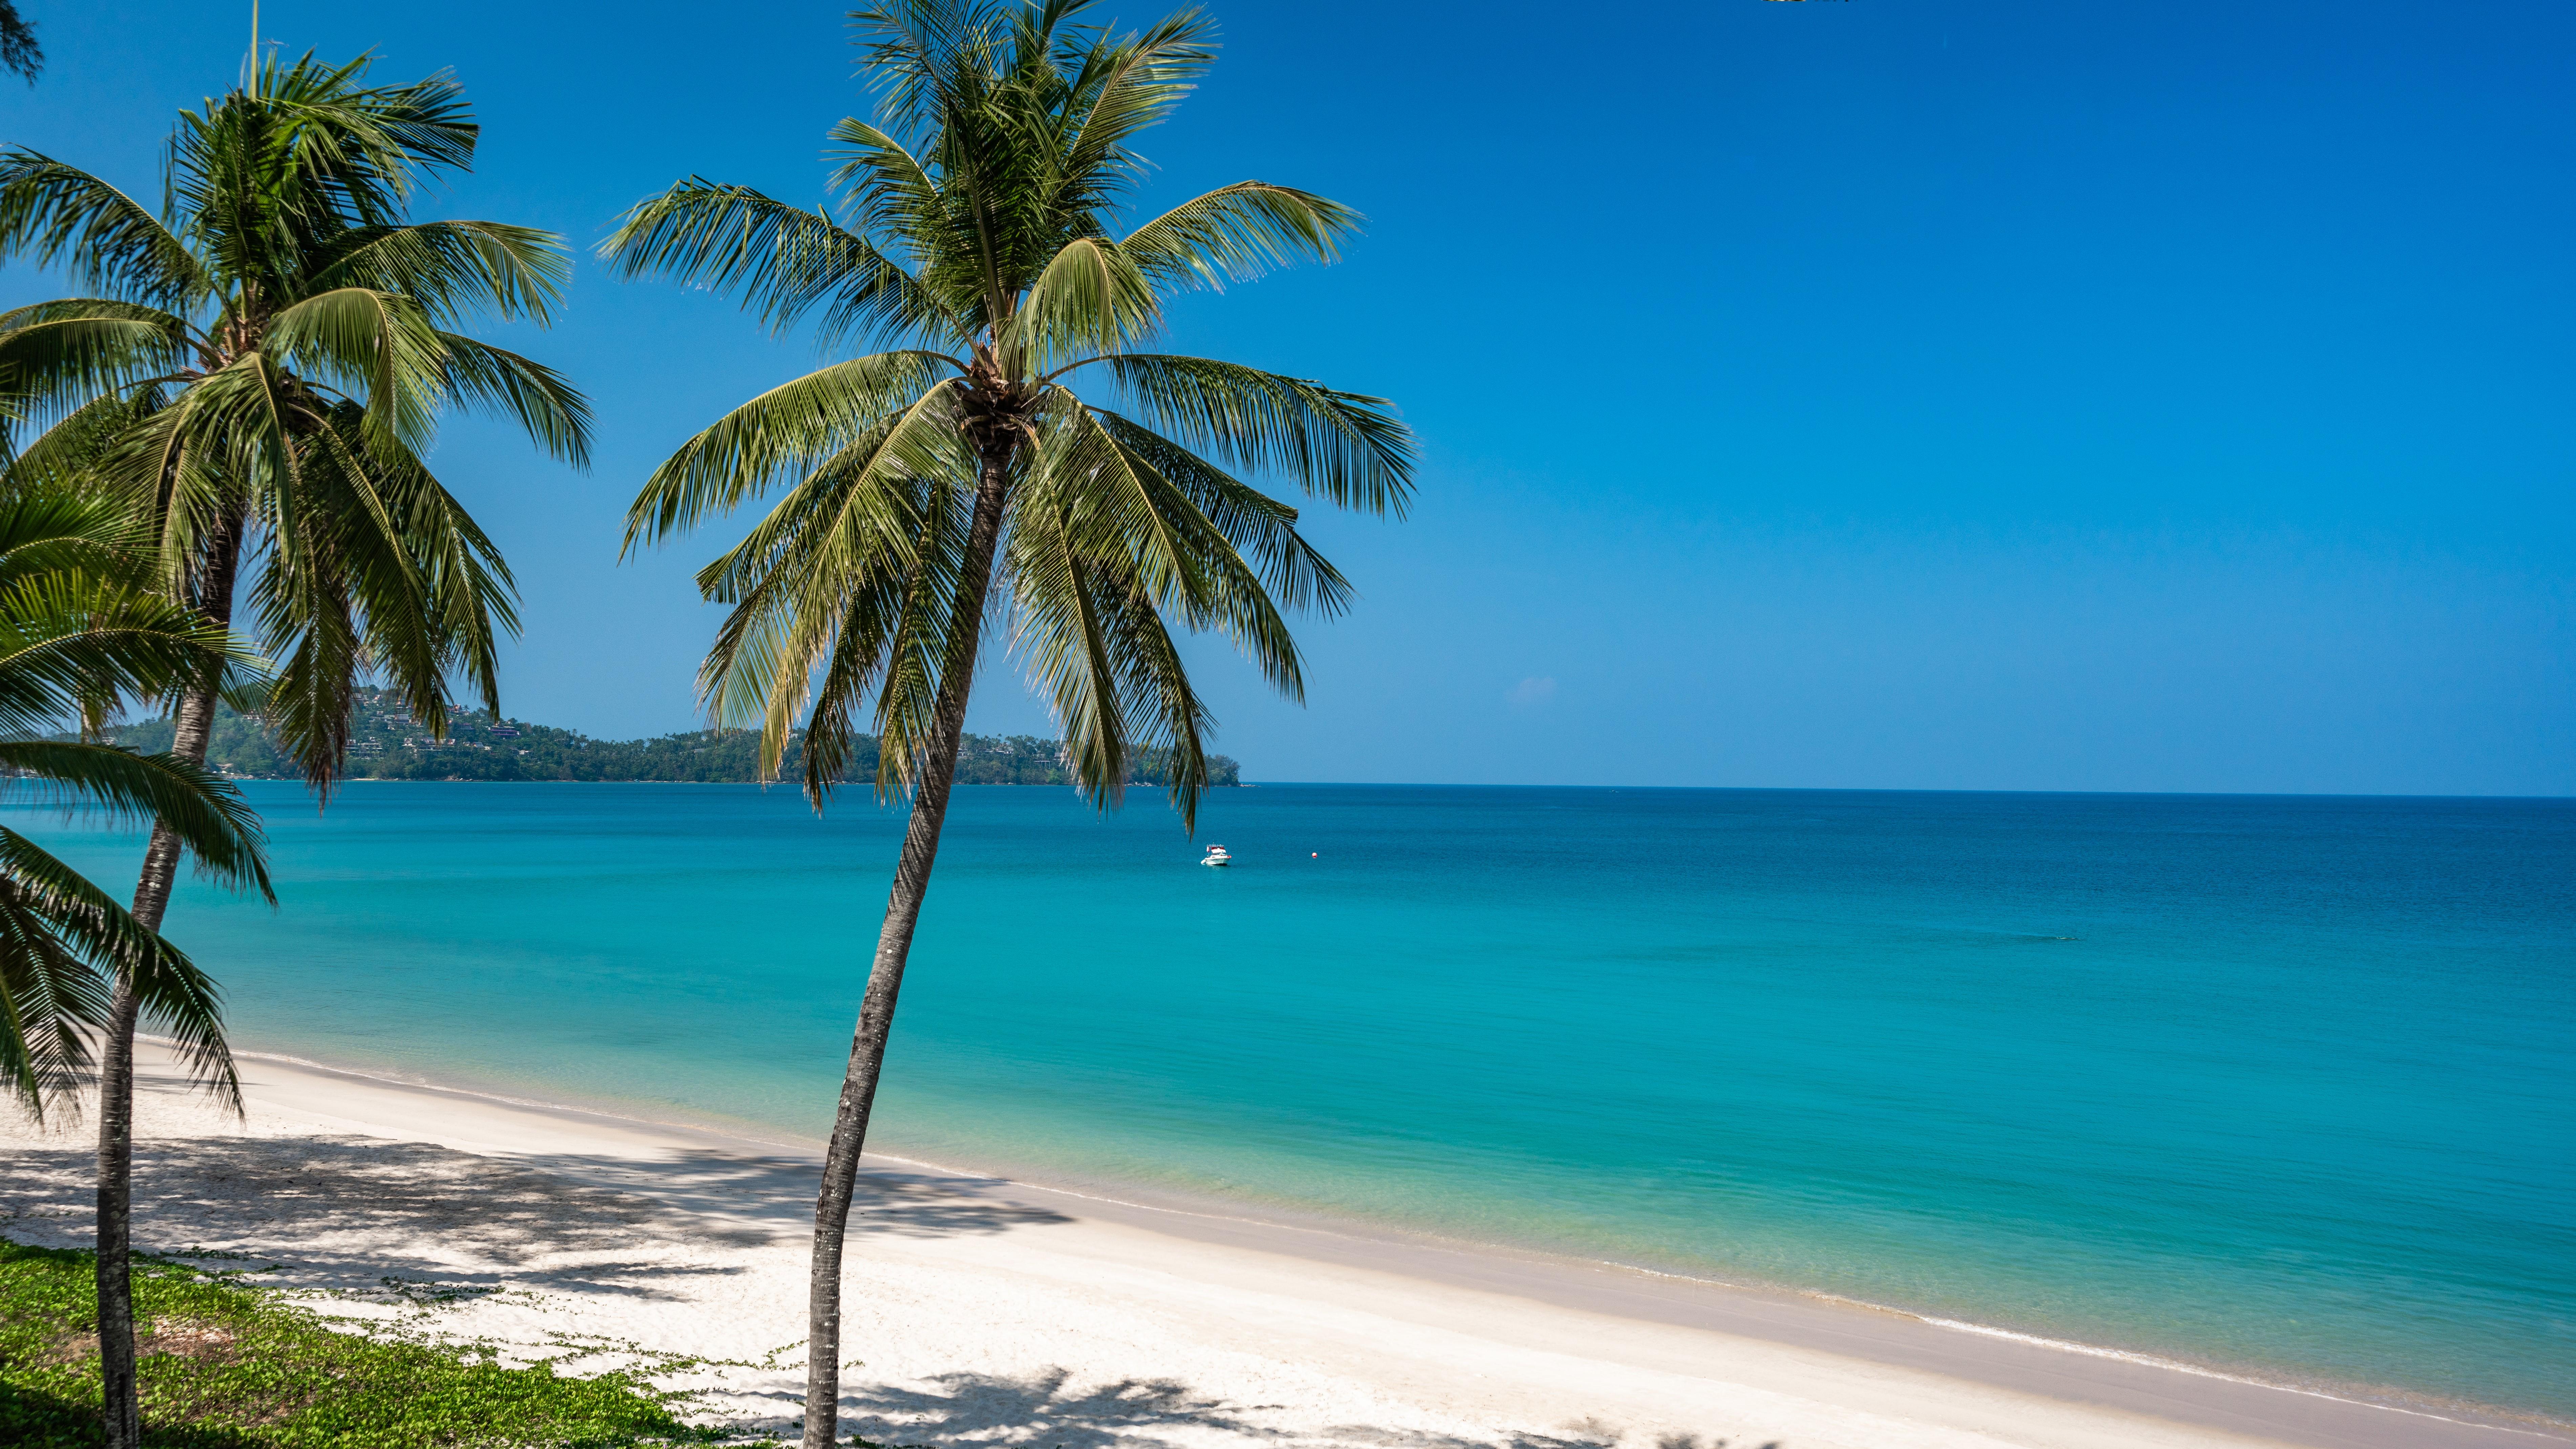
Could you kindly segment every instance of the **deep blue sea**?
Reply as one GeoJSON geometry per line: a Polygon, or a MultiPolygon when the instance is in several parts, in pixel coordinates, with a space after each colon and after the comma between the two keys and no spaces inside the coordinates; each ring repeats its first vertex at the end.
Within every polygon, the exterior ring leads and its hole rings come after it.
{"type": "MultiPolygon", "coordinates": [[[[2316,1383],[2373,1385],[2576,1419],[2576,801],[1271,786],[1213,793],[1200,831],[1241,863],[1210,871],[1156,798],[1102,820],[1061,789],[960,788],[908,984],[874,1145],[929,1158],[1178,1192],[1727,1279],[1804,1287],[1987,1325],[2316,1383]]],[[[280,908],[190,888],[167,929],[225,982],[240,1045],[509,1093],[813,1137],[825,1131],[902,821],[856,796],[819,821],[793,792],[719,786],[352,784],[321,817],[292,786],[251,786],[272,827],[280,908]]],[[[21,809],[9,817],[125,891],[140,846],[21,809]]]]}

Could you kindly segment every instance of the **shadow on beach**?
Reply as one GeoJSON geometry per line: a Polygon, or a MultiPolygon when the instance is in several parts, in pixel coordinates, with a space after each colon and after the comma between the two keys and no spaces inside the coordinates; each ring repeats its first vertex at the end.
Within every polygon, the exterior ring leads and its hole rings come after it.
{"type": "MultiPolygon", "coordinates": [[[[139,1249],[183,1257],[207,1248],[279,1260],[263,1274],[269,1284],[426,1301],[519,1288],[564,1286],[645,1298],[669,1297],[654,1281],[741,1271],[628,1258],[640,1241],[675,1240],[746,1249],[810,1232],[816,1165],[695,1151],[655,1163],[581,1154],[477,1155],[428,1144],[349,1135],[138,1140],[135,1149],[134,1217],[139,1249]]],[[[860,1177],[851,1234],[932,1237],[987,1234],[1072,1220],[1065,1215],[988,1197],[1001,1184],[972,1179],[872,1173],[860,1177]]],[[[94,1154],[82,1136],[61,1135],[0,1147],[0,1229],[20,1239],[76,1247],[93,1233],[94,1154]]]]}
{"type": "MultiPolygon", "coordinates": [[[[573,1152],[485,1156],[426,1143],[347,1135],[141,1137],[135,1148],[135,1221],[142,1250],[257,1275],[254,1282],[404,1309],[548,1292],[603,1295],[632,1303],[689,1303],[748,1271],[743,1253],[675,1260],[670,1245],[748,1249],[799,1242],[810,1229],[816,1163],[689,1150],[655,1161],[573,1152]]],[[[1174,1377],[1095,1379],[1054,1367],[1026,1376],[963,1372],[852,1386],[844,1401],[844,1430],[884,1445],[940,1445],[955,1449],[1208,1449],[1212,1444],[1252,1442],[1379,1449],[1611,1449],[1624,1435],[1602,1424],[1472,1437],[1360,1423],[1319,1426],[1293,1405],[1230,1398],[1174,1377]]],[[[1008,1200],[1007,1182],[919,1173],[863,1173],[850,1229],[855,1237],[956,1238],[1075,1221],[1065,1214],[1008,1200]]],[[[39,1136],[0,1136],[0,1232],[17,1241],[79,1247],[92,1233],[94,1155],[84,1132],[62,1129],[39,1136]]],[[[736,1364],[752,1376],[711,1389],[736,1412],[715,1409],[745,1431],[793,1432],[802,1415],[792,1364],[736,1364]]],[[[1665,1438],[1654,1449],[1731,1449],[1725,1438],[1665,1438]]],[[[605,1355],[644,1350],[603,1338],[605,1355]]]]}
{"type": "MultiPolygon", "coordinates": [[[[1567,1426],[1561,1435],[1521,1432],[1479,1439],[1354,1424],[1289,1431],[1261,1414],[1279,1405],[1242,1405],[1207,1396],[1174,1379],[1134,1379],[1076,1387],[1066,1371],[1058,1369],[1027,1378],[965,1373],[941,1375],[919,1388],[871,1387],[844,1395],[842,1431],[897,1449],[923,1449],[936,1444],[1042,1446],[1046,1449],[1178,1449],[1206,1443],[1208,1434],[1389,1449],[1610,1449],[1624,1437],[1615,1427],[1588,1423],[1567,1426]]],[[[1655,1449],[1729,1449],[1727,1438],[1670,1434],[1658,1440],[1655,1449]]],[[[1740,1449],[1784,1449],[1747,1439],[1740,1449]]]]}

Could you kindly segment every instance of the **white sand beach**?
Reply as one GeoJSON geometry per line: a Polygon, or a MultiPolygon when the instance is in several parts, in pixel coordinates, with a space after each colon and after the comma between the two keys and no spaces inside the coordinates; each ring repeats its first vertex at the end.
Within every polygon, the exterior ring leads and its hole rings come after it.
{"type": "MultiPolygon", "coordinates": [[[[1039,1449],[1208,1449],[1245,1444],[1654,1449],[2180,1449],[2181,1445],[2540,1446],[2576,1442],[2540,1429],[2427,1416],[1948,1328],[1913,1317],[1626,1272],[1118,1202],[898,1162],[876,1162],[864,1183],[849,1264],[845,1430],[893,1444],[1026,1445],[1039,1449]]],[[[242,1253],[324,1310],[502,1343],[527,1356],[594,1349],[568,1369],[701,1358],[659,1381],[704,1390],[703,1417],[784,1431],[797,1422],[812,1156],[699,1132],[357,1076],[271,1058],[245,1057],[246,1121],[179,1093],[162,1057],[147,1048],[137,1156],[137,1239],[150,1250],[242,1253]]],[[[90,1232],[90,1142],[82,1129],[48,1132],[0,1114],[0,1232],[23,1241],[77,1246],[90,1232]]]]}

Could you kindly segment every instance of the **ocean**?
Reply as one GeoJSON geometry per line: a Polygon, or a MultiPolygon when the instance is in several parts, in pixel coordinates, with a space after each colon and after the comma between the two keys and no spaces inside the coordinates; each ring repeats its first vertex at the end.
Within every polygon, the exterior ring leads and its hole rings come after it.
{"type": "MultiPolygon", "coordinates": [[[[1195,843],[1151,794],[1104,820],[1064,789],[960,788],[915,953],[872,1147],[943,1163],[1141,1190],[1857,1299],[1942,1318],[2308,1385],[2576,1416],[2576,801],[1262,785],[1211,793],[1195,843]],[[1232,869],[1197,867],[1205,842],[1232,848],[1232,869]]],[[[351,784],[321,816],[294,786],[252,783],[272,832],[280,907],[188,886],[167,929],[226,985],[236,1044],[341,1066],[778,1137],[825,1132],[902,822],[857,791],[818,820],[795,793],[734,786],[351,784]]],[[[16,807],[6,816],[123,893],[141,842],[16,807]]]]}

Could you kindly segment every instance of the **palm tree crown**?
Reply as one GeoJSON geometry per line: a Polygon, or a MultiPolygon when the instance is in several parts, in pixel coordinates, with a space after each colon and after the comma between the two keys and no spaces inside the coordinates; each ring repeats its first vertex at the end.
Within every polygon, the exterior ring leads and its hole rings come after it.
{"type": "Polygon", "coordinates": [[[368,665],[391,674],[426,723],[444,724],[451,670],[494,697],[496,631],[515,628],[509,573],[488,539],[421,461],[442,411],[457,404],[499,410],[559,456],[579,461],[587,451],[587,404],[551,369],[456,331],[470,314],[547,321],[569,266],[556,238],[532,229],[482,221],[411,221],[407,208],[425,178],[470,164],[477,133],[452,80],[366,87],[366,60],[332,67],[307,58],[266,64],[253,85],[183,115],[170,144],[160,215],[88,172],[20,147],[0,152],[0,254],[68,268],[90,294],[0,315],[0,390],[28,410],[119,439],[101,472],[157,521],[159,553],[172,591],[227,623],[244,548],[257,548],[251,605],[279,663],[274,719],[309,778],[325,789],[345,745],[352,676],[368,665]]]}
{"type": "Polygon", "coordinates": [[[1360,219],[1346,207],[1295,188],[1248,180],[1198,197],[1120,233],[1116,221],[1145,167],[1131,141],[1168,116],[1212,58],[1212,26],[1193,12],[1121,37],[1078,22],[1089,1],[902,0],[855,17],[884,94],[877,118],[836,127],[838,217],[693,176],[633,209],[602,250],[628,276],[652,271],[735,292],[774,326],[815,318],[827,339],[868,337],[898,346],[837,363],[753,399],[691,439],[654,474],[629,514],[629,547],[683,530],[781,484],[785,494],[745,540],[700,573],[707,597],[733,606],[701,679],[719,719],[763,724],[771,768],[810,701],[803,783],[819,804],[839,778],[872,693],[883,789],[915,779],[933,745],[942,690],[963,685],[988,597],[1063,726],[1074,772],[1096,799],[1114,800],[1140,747],[1170,747],[1172,796],[1187,817],[1205,781],[1205,712],[1165,623],[1225,632],[1292,698],[1303,690],[1298,655],[1280,606],[1340,610],[1349,585],[1297,532],[1297,510],[1243,482],[1237,471],[1273,471],[1340,505],[1400,514],[1410,492],[1411,439],[1385,401],[1231,363],[1145,351],[1173,294],[1248,279],[1299,257],[1329,262],[1360,219]]]}

